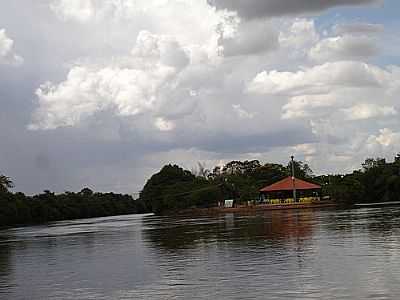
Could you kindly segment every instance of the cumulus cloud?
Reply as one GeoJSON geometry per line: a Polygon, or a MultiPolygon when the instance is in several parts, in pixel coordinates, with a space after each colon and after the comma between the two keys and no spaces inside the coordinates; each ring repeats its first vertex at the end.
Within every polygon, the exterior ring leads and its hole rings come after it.
{"type": "Polygon", "coordinates": [[[380,86],[382,81],[386,78],[387,71],[383,70],[378,67],[359,62],[349,61],[340,61],[338,62],[327,63],[295,72],[281,72],[276,70],[268,71],[263,71],[256,75],[254,79],[247,86],[249,92],[265,94],[287,94],[291,95],[312,94],[320,94],[323,92],[327,92],[337,87],[352,87],[356,86],[360,87],[367,86],[380,86]]]}
{"type": "Polygon", "coordinates": [[[333,7],[342,6],[353,6],[362,5],[381,4],[383,0],[298,0],[294,1],[290,0],[256,0],[252,1],[244,0],[208,0],[209,3],[215,6],[219,9],[227,9],[236,11],[245,18],[257,18],[288,15],[303,14],[319,12],[333,7]]]}
{"type": "MultiPolygon", "coordinates": [[[[342,124],[346,121],[374,118],[384,118],[396,115],[397,111],[394,106],[390,105],[398,95],[398,90],[393,88],[393,83],[398,81],[398,75],[397,68],[389,68],[385,69],[364,63],[348,61],[327,63],[296,72],[279,72],[275,70],[267,72],[265,71],[258,74],[248,85],[249,92],[273,95],[281,95],[287,98],[287,103],[282,106],[282,119],[290,119],[307,118],[315,124],[319,124],[321,118],[325,120],[332,120],[332,124],[342,124]],[[367,99],[373,102],[367,103],[359,103],[360,99],[367,99]]],[[[327,133],[315,131],[316,135],[327,135],[327,133]]],[[[317,125],[312,128],[322,127],[317,125]]],[[[338,131],[331,134],[337,135],[338,131]]]]}
{"type": "Polygon", "coordinates": [[[23,63],[23,58],[15,53],[13,48],[14,44],[13,40],[7,36],[6,31],[5,29],[0,29],[0,64],[4,64],[15,65],[17,66],[23,63]]]}
{"type": "Polygon", "coordinates": [[[160,65],[151,70],[147,70],[123,68],[118,67],[112,68],[90,69],[80,66],[72,68],[68,74],[66,81],[59,84],[48,83],[41,86],[36,92],[39,102],[39,107],[34,114],[34,121],[29,129],[52,129],[65,126],[73,126],[78,124],[92,115],[97,112],[111,109],[115,110],[116,114],[124,116],[133,116],[153,107],[154,103],[157,99],[157,94],[159,89],[168,77],[174,74],[174,69],[160,65]]]}
{"type": "Polygon", "coordinates": [[[239,25],[237,30],[231,37],[220,40],[220,44],[223,48],[223,52],[224,56],[249,55],[265,52],[277,49],[279,45],[278,40],[278,34],[277,32],[270,22],[262,21],[258,21],[243,22],[239,25]]]}
{"type": "Polygon", "coordinates": [[[290,49],[290,55],[294,57],[299,56],[303,56],[307,54],[308,49],[314,45],[319,39],[319,34],[316,29],[314,21],[309,19],[295,19],[290,26],[284,26],[288,28],[281,31],[279,37],[279,43],[282,47],[290,49]]]}
{"type": "Polygon", "coordinates": [[[282,117],[284,119],[289,119],[309,117],[312,116],[316,109],[321,108],[325,108],[323,112],[329,113],[329,110],[326,110],[326,108],[336,104],[339,100],[332,94],[309,94],[296,96],[291,97],[287,104],[282,107],[283,112],[282,117]]]}
{"type": "Polygon", "coordinates": [[[321,62],[327,61],[331,61],[353,59],[363,59],[377,55],[379,52],[378,42],[376,38],[371,37],[367,36],[361,36],[346,35],[340,36],[327,38],[320,41],[312,48],[310,50],[308,56],[313,60],[321,62]]]}
{"type": "Polygon", "coordinates": [[[157,128],[161,131],[170,131],[174,129],[175,128],[175,124],[172,121],[164,119],[165,118],[159,117],[157,119],[156,117],[155,123],[154,123],[157,128]]]}
{"type": "Polygon", "coordinates": [[[75,66],[69,72],[66,80],[59,84],[48,83],[41,86],[36,92],[39,102],[39,107],[34,114],[34,122],[30,125],[30,129],[53,129],[59,127],[76,125],[98,112],[110,110],[121,116],[134,116],[145,111],[152,110],[159,99],[159,94],[162,89],[168,89],[169,80],[173,79],[180,70],[186,66],[189,60],[184,51],[177,42],[169,37],[153,35],[148,32],[144,31],[139,34],[128,65],[118,64],[114,66],[97,67],[83,66],[75,66]]]}
{"type": "Polygon", "coordinates": [[[154,63],[160,63],[164,65],[173,67],[179,69],[181,69],[187,66],[189,62],[189,58],[188,54],[179,44],[172,36],[158,35],[153,34],[147,31],[141,31],[138,36],[135,47],[132,49],[131,53],[133,57],[147,59],[154,63]]]}
{"type": "Polygon", "coordinates": [[[68,0],[57,0],[50,3],[50,8],[56,13],[58,17],[64,20],[76,20],[80,22],[85,22],[91,20],[95,15],[95,3],[91,0],[70,1],[68,0]]]}
{"type": "MultiPolygon", "coordinates": [[[[235,14],[227,11],[217,11],[205,1],[185,1],[175,0],[166,2],[157,0],[143,1],[86,1],[76,4],[69,1],[55,0],[50,7],[61,20],[79,22],[84,27],[101,22],[109,24],[110,28],[116,28],[119,33],[124,27],[135,28],[146,25],[153,30],[142,30],[138,33],[135,45],[128,56],[107,57],[101,58],[102,64],[85,61],[71,68],[65,81],[58,83],[49,82],[42,85],[37,89],[38,107],[34,113],[30,129],[53,129],[66,126],[76,126],[89,119],[97,113],[106,111],[120,117],[132,117],[146,113],[157,129],[167,132],[177,126],[171,120],[192,112],[194,95],[198,93],[198,85],[202,80],[195,79],[193,84],[191,77],[200,73],[202,69],[209,70],[217,67],[221,61],[224,41],[236,37],[240,40],[239,20],[235,14]]],[[[248,39],[243,36],[244,43],[225,45],[227,51],[238,53],[257,47],[265,47],[262,43],[246,48],[243,44],[256,39],[248,39]]]]}
{"type": "Polygon", "coordinates": [[[314,156],[318,154],[317,151],[317,146],[314,144],[309,143],[307,144],[300,144],[296,145],[293,147],[292,148],[296,157],[300,156],[304,157],[305,160],[309,162],[313,160],[314,156]]]}
{"type": "Polygon", "coordinates": [[[319,142],[308,146],[301,145],[297,148],[292,148],[295,152],[323,170],[327,161],[335,162],[346,170],[356,168],[359,163],[355,158],[354,153],[359,153],[362,157],[375,156],[380,152],[382,156],[389,157],[395,152],[395,148],[399,141],[397,133],[387,127],[378,134],[371,134],[371,130],[376,130],[376,126],[385,126],[390,125],[398,128],[396,102],[400,94],[398,86],[400,73],[397,67],[388,67],[384,68],[364,63],[353,61],[339,61],[326,63],[294,72],[264,71],[258,74],[247,86],[249,92],[259,94],[283,97],[287,102],[283,104],[281,117],[285,120],[302,120],[310,125],[313,133],[319,142]],[[374,118],[374,122],[358,122],[355,126],[355,121],[367,120],[374,118]],[[312,149],[317,149],[314,154],[312,149]]]}
{"type": "Polygon", "coordinates": [[[384,27],[380,24],[360,23],[348,23],[346,24],[339,24],[332,27],[332,33],[335,35],[326,37],[320,40],[309,50],[308,55],[310,59],[319,62],[356,59],[359,60],[364,60],[379,54],[380,46],[379,36],[383,31],[384,27]]]}
{"type": "Polygon", "coordinates": [[[392,150],[392,152],[400,146],[400,132],[395,132],[392,130],[388,128],[384,128],[379,130],[379,134],[369,136],[367,140],[367,148],[372,151],[376,153],[382,152],[386,152],[392,150]]]}
{"type": "Polygon", "coordinates": [[[392,116],[397,115],[397,110],[392,106],[380,106],[375,104],[365,103],[359,103],[349,108],[343,109],[347,119],[350,120],[360,120],[378,117],[392,116]]]}
{"type": "Polygon", "coordinates": [[[204,0],[200,1],[194,0],[185,1],[177,0],[166,1],[152,0],[89,0],[79,1],[55,0],[49,5],[52,10],[61,20],[76,22],[89,26],[95,24],[108,24],[107,30],[116,26],[120,35],[120,30],[143,28],[154,33],[173,36],[178,42],[191,50],[192,58],[199,60],[211,58],[216,60],[221,50],[219,42],[224,39],[230,38],[237,28],[239,21],[236,13],[225,10],[217,11],[204,0]]]}
{"type": "Polygon", "coordinates": [[[232,107],[234,111],[238,116],[241,119],[252,119],[254,116],[254,114],[249,112],[246,110],[242,108],[240,104],[233,104],[232,107]]]}
{"type": "MultiPolygon", "coordinates": [[[[79,1],[49,0],[50,9],[33,1],[29,2],[29,18],[19,18],[20,25],[12,31],[18,48],[11,50],[36,59],[32,68],[34,76],[18,75],[30,68],[16,68],[4,75],[0,89],[10,99],[0,120],[2,125],[20,129],[2,135],[10,153],[16,148],[28,149],[12,161],[0,156],[0,163],[11,170],[31,164],[34,171],[47,172],[40,182],[35,180],[36,176],[24,175],[15,177],[21,190],[36,192],[44,188],[77,189],[84,183],[91,183],[95,189],[126,191],[140,190],[145,179],[164,163],[176,162],[190,169],[192,161],[208,161],[210,166],[234,159],[256,159],[286,163],[291,154],[308,161],[316,172],[349,170],[360,165],[358,160],[371,155],[389,154],[396,149],[396,136],[400,129],[397,112],[400,93],[400,67],[385,64],[397,64],[397,51],[388,52],[389,42],[380,52],[376,45],[385,42],[391,26],[385,21],[385,34],[380,24],[354,22],[344,13],[349,23],[325,27],[341,18],[333,14],[316,15],[323,10],[340,5],[367,5],[381,2],[356,0],[330,1],[276,0],[266,1],[235,1],[215,0],[216,9],[204,0],[85,0],[79,1]],[[35,105],[30,128],[36,130],[26,131],[26,114],[33,112],[29,97],[34,98],[35,105]],[[42,153],[49,157],[50,167],[39,167],[36,158],[42,153]],[[99,176],[106,171],[112,178],[106,182],[99,176]],[[36,24],[35,33],[25,32],[30,24],[36,24]],[[57,179],[55,169],[63,175],[57,179]]],[[[13,25],[12,9],[0,11],[5,28],[13,25]]],[[[13,9],[16,4],[4,4],[13,9]]],[[[338,14],[346,11],[342,8],[337,10],[338,14]]],[[[360,20],[369,20],[362,14],[360,20]]],[[[23,0],[11,1],[23,4],[23,0]]]]}

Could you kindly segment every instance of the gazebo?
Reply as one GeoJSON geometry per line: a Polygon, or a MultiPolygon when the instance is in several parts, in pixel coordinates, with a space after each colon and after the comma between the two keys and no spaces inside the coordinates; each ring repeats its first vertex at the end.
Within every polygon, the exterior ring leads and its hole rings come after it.
{"type": "Polygon", "coordinates": [[[306,203],[320,202],[321,186],[307,181],[289,176],[275,183],[260,189],[260,200],[265,203],[272,204],[283,204],[306,203]]]}

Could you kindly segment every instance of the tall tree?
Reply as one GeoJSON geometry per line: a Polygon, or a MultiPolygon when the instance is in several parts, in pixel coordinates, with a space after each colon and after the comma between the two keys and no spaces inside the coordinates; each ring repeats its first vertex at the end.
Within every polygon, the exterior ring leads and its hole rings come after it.
{"type": "MultiPolygon", "coordinates": [[[[310,168],[308,164],[301,161],[296,161],[295,159],[294,164],[295,177],[303,179],[308,179],[313,177],[313,172],[311,168],[310,168]]],[[[292,173],[292,163],[290,160],[286,168],[287,170],[287,174],[290,176],[292,173]]]]}
{"type": "Polygon", "coordinates": [[[0,175],[0,192],[8,192],[9,189],[14,187],[14,185],[11,179],[8,177],[4,175],[0,175]]]}

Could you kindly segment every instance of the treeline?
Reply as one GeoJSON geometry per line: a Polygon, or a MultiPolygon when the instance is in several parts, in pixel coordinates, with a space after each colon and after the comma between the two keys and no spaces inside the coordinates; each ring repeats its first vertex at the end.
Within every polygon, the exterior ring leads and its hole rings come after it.
{"type": "MultiPolygon", "coordinates": [[[[256,159],[248,161],[232,161],[221,167],[217,166],[211,170],[206,169],[201,163],[196,170],[188,171],[176,165],[166,165],[149,179],[140,194],[140,198],[150,210],[156,213],[195,207],[210,207],[218,205],[219,201],[233,198],[239,203],[258,199],[260,188],[273,183],[291,174],[291,164],[285,165],[270,163],[262,163],[256,159]]],[[[307,164],[300,161],[294,161],[296,177],[316,183],[322,186],[322,194],[329,197],[334,201],[343,206],[350,206],[356,203],[364,203],[394,201],[399,201],[400,191],[400,154],[395,157],[393,163],[381,158],[367,158],[359,169],[347,174],[326,175],[314,176],[312,170],[307,164]]]]}
{"type": "Polygon", "coordinates": [[[140,200],[134,200],[130,195],[126,195],[111,193],[96,193],[86,188],[77,193],[71,192],[66,192],[61,194],[57,194],[47,191],[41,194],[33,196],[27,196],[22,193],[12,193],[7,190],[12,186],[6,185],[0,183],[0,226],[6,226],[27,224],[44,223],[54,221],[83,218],[100,217],[125,214],[140,213],[148,212],[144,205],[140,200]]]}
{"type": "Polygon", "coordinates": [[[165,165],[160,172],[155,174],[148,180],[140,194],[140,199],[152,212],[159,213],[168,210],[178,210],[194,206],[201,207],[214,206],[217,199],[222,199],[223,195],[218,184],[208,180],[204,177],[195,175],[188,171],[181,168],[176,165],[165,165]]]}
{"type": "MultiPolygon", "coordinates": [[[[226,199],[234,199],[239,203],[258,199],[260,188],[273,183],[291,174],[291,164],[285,165],[270,163],[262,163],[256,159],[245,161],[232,161],[223,166],[218,166],[209,171],[200,163],[197,169],[189,171],[175,165],[166,165],[146,182],[138,200],[134,200],[131,196],[112,193],[97,193],[85,188],[78,193],[68,192],[57,194],[47,191],[41,194],[33,196],[27,196],[22,193],[11,193],[12,181],[4,175],[0,175],[0,226],[39,223],[70,219],[97,217],[125,214],[150,212],[159,213],[197,207],[212,207],[226,199]]],[[[330,196],[333,201],[345,206],[350,206],[356,203],[364,203],[394,201],[399,201],[400,189],[400,154],[398,154],[391,163],[382,158],[367,158],[360,168],[348,174],[324,175],[314,176],[310,167],[305,163],[296,160],[294,164],[296,177],[304,179],[321,185],[323,195],[330,196]]]]}
{"type": "MultiPolygon", "coordinates": [[[[216,206],[220,200],[235,198],[237,202],[246,202],[250,200],[258,199],[260,188],[283,178],[289,175],[291,171],[291,165],[284,166],[279,164],[269,163],[262,164],[257,160],[245,161],[232,161],[221,167],[217,166],[211,171],[207,169],[200,163],[198,168],[191,171],[186,170],[176,165],[166,165],[157,173],[150,178],[145,185],[140,195],[140,198],[150,210],[156,213],[160,213],[165,211],[176,210],[195,207],[209,207],[216,206]]],[[[312,171],[308,165],[302,162],[295,161],[295,171],[298,178],[308,179],[312,178],[312,171]]]]}
{"type": "Polygon", "coordinates": [[[337,202],[344,205],[351,205],[355,203],[368,203],[394,201],[400,201],[400,154],[397,154],[393,162],[388,162],[383,158],[369,158],[362,164],[362,168],[354,171],[352,173],[343,175],[325,175],[314,178],[322,184],[324,192],[332,197],[337,202]]]}

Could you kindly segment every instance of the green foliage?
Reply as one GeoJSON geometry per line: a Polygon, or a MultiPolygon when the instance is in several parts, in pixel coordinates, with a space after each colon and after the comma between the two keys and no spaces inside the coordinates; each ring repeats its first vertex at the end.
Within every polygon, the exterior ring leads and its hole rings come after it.
{"type": "MultiPolygon", "coordinates": [[[[300,161],[294,161],[294,168],[295,176],[296,178],[305,179],[309,179],[313,177],[313,172],[307,163],[304,163],[300,161]]],[[[288,176],[291,176],[292,174],[292,162],[290,161],[287,166],[286,168],[286,172],[288,176]]]]}
{"type": "Polygon", "coordinates": [[[86,188],[79,193],[67,192],[57,195],[49,191],[45,191],[41,194],[30,197],[20,193],[13,194],[4,190],[0,190],[0,226],[8,226],[20,224],[29,224],[71,219],[97,217],[125,214],[148,212],[142,201],[138,200],[133,200],[132,196],[110,193],[94,193],[90,189],[86,188]]]}
{"type": "MultiPolygon", "coordinates": [[[[107,216],[120,214],[139,213],[151,211],[157,213],[195,207],[207,207],[216,206],[221,200],[234,198],[239,203],[258,198],[260,188],[273,183],[291,174],[291,165],[284,166],[279,164],[269,163],[262,164],[257,160],[232,161],[223,166],[216,166],[211,172],[206,169],[204,165],[199,163],[198,170],[192,173],[176,165],[166,165],[148,180],[140,194],[139,200],[133,200],[131,196],[111,193],[97,193],[88,188],[84,188],[79,193],[69,192],[55,194],[49,191],[45,191],[41,194],[30,197],[20,193],[11,194],[8,190],[14,186],[9,177],[0,174],[0,226],[35,223],[69,219],[107,216]]],[[[345,175],[331,175],[313,176],[313,172],[307,164],[295,160],[295,169],[296,177],[306,179],[311,178],[322,186],[324,195],[330,195],[333,200],[344,205],[351,205],[355,203],[364,203],[386,201],[397,201],[400,194],[400,154],[390,163],[381,158],[373,159],[368,157],[362,165],[362,169],[345,175]]]]}
{"type": "Polygon", "coordinates": [[[218,186],[211,186],[209,187],[204,188],[194,191],[189,194],[188,200],[190,204],[190,205],[198,207],[210,207],[215,206],[218,202],[223,200],[223,196],[222,191],[218,186]]]}
{"type": "MultiPolygon", "coordinates": [[[[189,171],[183,169],[176,165],[166,165],[159,172],[155,174],[148,180],[140,194],[140,198],[151,211],[158,213],[168,210],[184,209],[185,208],[201,205],[209,201],[215,201],[208,198],[202,202],[198,199],[207,195],[207,189],[211,199],[216,194],[211,191],[212,186],[208,180],[201,176],[195,176],[189,171]],[[201,193],[199,192],[205,190],[201,193]]],[[[216,201],[220,199],[215,199],[216,201]]]]}
{"type": "Polygon", "coordinates": [[[244,202],[250,200],[257,199],[259,195],[259,189],[267,184],[275,181],[281,179],[286,176],[286,169],[282,165],[274,164],[267,164],[263,165],[257,160],[249,161],[232,161],[221,167],[215,167],[212,172],[204,172],[205,168],[204,165],[199,164],[199,171],[195,171],[193,174],[175,165],[166,165],[157,173],[150,178],[145,185],[141,193],[140,198],[153,212],[160,213],[171,210],[176,210],[194,207],[205,207],[216,206],[218,202],[222,201],[225,199],[235,198],[238,202],[244,202]]]}
{"type": "Polygon", "coordinates": [[[0,174],[0,193],[3,193],[8,192],[9,189],[14,187],[12,180],[8,177],[0,174]]]}
{"type": "Polygon", "coordinates": [[[322,188],[322,195],[328,195],[334,200],[340,204],[345,205],[350,205],[355,203],[362,202],[362,198],[365,192],[364,187],[357,177],[352,174],[346,175],[331,175],[321,176],[314,179],[321,184],[322,188]]]}
{"type": "MultiPolygon", "coordinates": [[[[167,165],[158,173],[152,176],[143,189],[140,197],[152,211],[158,213],[169,210],[177,210],[192,207],[204,207],[216,205],[217,202],[226,199],[235,198],[237,203],[257,199],[259,195],[259,189],[275,182],[291,174],[291,162],[286,166],[270,163],[261,164],[257,159],[248,161],[232,161],[223,166],[214,167],[211,172],[205,172],[205,166],[199,163],[199,170],[192,174],[175,165],[167,165]]],[[[314,176],[312,171],[308,164],[298,161],[294,161],[295,177],[318,182],[322,187],[322,195],[328,195],[336,202],[343,205],[351,205],[355,203],[362,203],[398,200],[400,193],[400,154],[398,154],[392,163],[387,163],[385,159],[380,158],[374,159],[368,157],[362,165],[362,169],[345,175],[330,175],[314,176]]]]}
{"type": "Polygon", "coordinates": [[[329,195],[338,202],[346,205],[350,205],[356,203],[366,203],[390,201],[398,201],[400,193],[400,163],[399,154],[394,158],[394,162],[388,163],[384,158],[367,158],[363,164],[361,170],[357,170],[345,175],[334,175],[320,176],[315,179],[322,184],[324,193],[329,195]]]}

